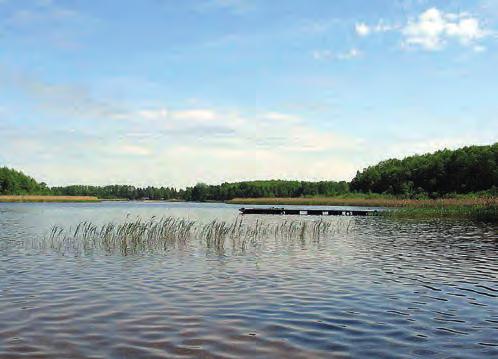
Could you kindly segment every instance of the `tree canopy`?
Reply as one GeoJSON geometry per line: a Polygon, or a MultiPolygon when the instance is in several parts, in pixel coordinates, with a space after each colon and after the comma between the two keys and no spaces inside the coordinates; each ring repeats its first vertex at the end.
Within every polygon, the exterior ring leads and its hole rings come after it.
{"type": "Polygon", "coordinates": [[[336,182],[332,181],[309,182],[303,181],[269,180],[262,180],[260,181],[251,181],[231,183],[224,183],[220,185],[214,185],[198,184],[193,187],[188,187],[183,194],[185,200],[194,201],[199,201],[210,200],[221,201],[236,198],[275,197],[294,197],[320,195],[327,196],[342,194],[349,192],[349,184],[345,181],[336,182]]]}
{"type": "Polygon", "coordinates": [[[19,171],[5,167],[0,167],[0,194],[5,195],[12,195],[35,194],[40,194],[48,192],[48,189],[44,183],[38,183],[34,178],[30,177],[19,171]]]}
{"type": "Polygon", "coordinates": [[[137,200],[141,199],[160,200],[168,200],[180,198],[178,191],[174,188],[166,187],[154,187],[150,186],[141,188],[129,185],[88,186],[87,185],[69,185],[71,186],[57,187],[52,187],[51,190],[54,195],[64,195],[69,196],[73,195],[78,196],[93,196],[104,199],[122,199],[137,200]]]}
{"type": "Polygon", "coordinates": [[[445,149],[431,154],[418,155],[407,157],[401,160],[391,159],[384,161],[358,172],[350,184],[353,191],[364,192],[383,193],[408,196],[425,195],[436,197],[452,193],[461,194],[488,190],[498,186],[498,143],[487,146],[469,146],[454,150],[445,149]]]}

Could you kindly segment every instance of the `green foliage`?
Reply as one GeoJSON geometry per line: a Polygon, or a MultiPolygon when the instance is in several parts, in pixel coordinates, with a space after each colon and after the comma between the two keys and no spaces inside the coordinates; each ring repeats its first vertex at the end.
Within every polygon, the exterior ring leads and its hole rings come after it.
{"type": "Polygon", "coordinates": [[[58,187],[52,187],[50,192],[54,195],[77,196],[94,196],[103,199],[123,199],[136,200],[141,199],[162,200],[179,199],[179,194],[175,188],[163,187],[158,188],[150,186],[143,188],[126,185],[93,186],[81,185],[70,185],[72,186],[58,187]]]}
{"type": "Polygon", "coordinates": [[[13,195],[36,194],[45,194],[49,193],[49,189],[47,188],[45,183],[38,183],[32,178],[19,171],[5,167],[0,167],[0,195],[13,195]]]}
{"type": "Polygon", "coordinates": [[[494,203],[485,204],[475,205],[468,206],[462,205],[427,207],[409,207],[381,212],[381,214],[387,217],[400,218],[407,218],[411,219],[418,218],[465,218],[487,222],[498,222],[498,206],[494,203]]]}
{"type": "Polygon", "coordinates": [[[463,194],[481,191],[496,191],[498,184],[498,143],[488,146],[470,146],[455,150],[443,150],[430,154],[411,156],[401,160],[395,159],[390,159],[369,167],[358,173],[350,184],[353,191],[383,193],[414,198],[428,196],[434,198],[442,197],[449,194],[463,194]]]}
{"type": "Polygon", "coordinates": [[[314,182],[296,181],[272,180],[254,181],[231,183],[224,183],[220,185],[215,185],[197,184],[196,186],[187,188],[183,193],[183,198],[188,201],[204,201],[208,200],[217,201],[223,201],[235,198],[281,197],[295,197],[319,195],[330,196],[344,194],[349,192],[349,184],[344,181],[339,182],[329,181],[314,182]]]}

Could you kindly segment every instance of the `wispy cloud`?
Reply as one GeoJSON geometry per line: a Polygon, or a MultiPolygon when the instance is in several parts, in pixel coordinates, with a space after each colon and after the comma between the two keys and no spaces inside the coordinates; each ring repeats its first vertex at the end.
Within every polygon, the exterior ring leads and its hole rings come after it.
{"type": "Polygon", "coordinates": [[[384,21],[385,20],[381,20],[374,25],[370,25],[366,23],[362,22],[356,23],[354,28],[357,35],[361,37],[365,37],[374,33],[383,33],[399,29],[400,25],[389,24],[384,21]]]}
{"type": "Polygon", "coordinates": [[[253,10],[255,6],[254,1],[246,0],[206,0],[198,6],[198,10],[204,11],[209,10],[213,10],[220,9],[229,11],[235,14],[243,14],[249,12],[253,10]]]}
{"type": "Polygon", "coordinates": [[[195,139],[205,141],[206,147],[212,146],[250,148],[271,148],[276,151],[282,150],[294,152],[325,151],[340,147],[350,148],[353,142],[350,138],[343,140],[341,136],[333,133],[319,131],[310,126],[298,116],[287,113],[272,111],[256,114],[244,114],[216,109],[195,109],[167,110],[163,108],[157,109],[145,109],[137,111],[136,115],[132,117],[135,124],[143,124],[140,119],[148,120],[147,127],[156,133],[160,132],[167,136],[174,133],[173,141],[189,139],[184,144],[195,139]]]}
{"type": "Polygon", "coordinates": [[[68,50],[80,49],[82,46],[82,38],[96,29],[100,21],[93,17],[76,10],[65,4],[62,5],[52,0],[39,0],[21,1],[3,0],[8,5],[15,4],[15,6],[7,6],[2,18],[2,36],[7,37],[11,37],[17,41],[28,42],[32,46],[42,45],[68,50]]]}
{"type": "Polygon", "coordinates": [[[67,84],[50,83],[39,77],[33,74],[0,66],[0,80],[5,88],[10,88],[12,92],[17,92],[22,96],[26,97],[31,103],[43,110],[53,114],[66,115],[72,118],[120,118],[125,110],[111,101],[107,101],[99,99],[92,95],[90,90],[87,87],[67,84]]]}
{"type": "Polygon", "coordinates": [[[120,154],[128,155],[147,156],[151,154],[151,153],[150,149],[144,146],[134,145],[123,145],[118,147],[117,148],[117,153],[120,154]]]}
{"type": "Polygon", "coordinates": [[[265,114],[264,113],[263,118],[273,121],[294,122],[298,122],[301,121],[299,117],[296,116],[278,112],[269,112],[265,114]]]}
{"type": "Polygon", "coordinates": [[[362,56],[362,52],[356,48],[352,48],[345,52],[335,52],[328,50],[317,50],[313,51],[312,56],[316,60],[351,60],[362,56]]]}
{"type": "Polygon", "coordinates": [[[60,21],[69,20],[79,15],[74,11],[68,9],[51,7],[52,8],[25,9],[19,10],[14,13],[6,20],[6,24],[12,26],[24,26],[37,24],[45,22],[56,22],[60,21]]]}

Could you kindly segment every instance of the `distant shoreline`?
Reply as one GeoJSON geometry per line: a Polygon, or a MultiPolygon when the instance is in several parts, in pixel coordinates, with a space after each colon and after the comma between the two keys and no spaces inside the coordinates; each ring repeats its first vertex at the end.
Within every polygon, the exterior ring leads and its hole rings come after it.
{"type": "Polygon", "coordinates": [[[43,203],[47,202],[66,203],[81,203],[79,202],[90,203],[101,202],[102,200],[96,197],[90,196],[63,196],[41,195],[0,195],[0,203],[43,203]]]}
{"type": "MultiPolygon", "coordinates": [[[[74,196],[42,195],[0,195],[0,203],[46,203],[50,202],[55,203],[89,203],[112,202],[135,202],[154,203],[168,202],[170,203],[185,202],[187,201],[176,199],[161,200],[141,199],[132,200],[125,198],[100,198],[93,196],[74,196]]],[[[222,203],[221,201],[216,203],[222,203]]]]}

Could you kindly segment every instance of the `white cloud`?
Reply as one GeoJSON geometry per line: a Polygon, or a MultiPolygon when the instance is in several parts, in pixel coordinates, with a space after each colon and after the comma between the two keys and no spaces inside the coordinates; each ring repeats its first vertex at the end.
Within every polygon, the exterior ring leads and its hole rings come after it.
{"type": "Polygon", "coordinates": [[[170,109],[162,106],[157,108],[147,108],[125,114],[123,118],[134,124],[136,128],[141,128],[145,122],[149,126],[157,131],[167,131],[170,133],[184,134],[185,135],[189,133],[193,136],[222,135],[225,136],[234,131],[244,123],[245,119],[237,113],[206,108],[196,108],[170,109]]]}
{"type": "Polygon", "coordinates": [[[365,37],[374,33],[399,32],[402,37],[402,46],[405,48],[421,48],[427,50],[439,50],[443,48],[451,41],[455,41],[464,46],[472,47],[477,52],[481,52],[486,49],[481,45],[477,44],[478,41],[492,34],[492,32],[483,28],[482,21],[477,17],[467,12],[453,13],[442,11],[434,7],[432,7],[419,14],[417,17],[409,19],[404,25],[387,23],[382,19],[378,21],[375,25],[359,22],[355,24],[355,31],[358,36],[365,37]]]}
{"type": "Polygon", "coordinates": [[[355,25],[355,29],[356,33],[360,36],[366,36],[370,34],[371,30],[369,26],[367,24],[363,23],[358,23],[356,24],[355,25]]]}
{"type": "Polygon", "coordinates": [[[355,25],[355,31],[358,36],[365,37],[371,34],[376,33],[383,33],[395,30],[399,28],[399,26],[397,25],[388,24],[381,19],[378,23],[374,25],[370,25],[363,22],[357,23],[355,25]]]}
{"type": "Polygon", "coordinates": [[[479,19],[464,12],[458,14],[442,12],[436,8],[430,8],[421,14],[415,19],[410,20],[402,30],[402,34],[404,38],[403,44],[408,47],[414,46],[429,50],[438,50],[442,48],[447,44],[449,40],[455,40],[466,46],[471,45],[489,34],[482,27],[479,19]]]}

